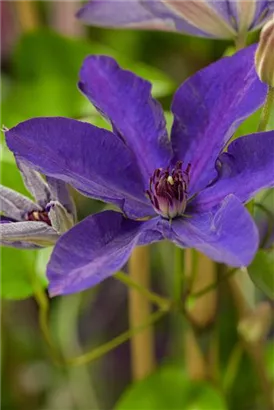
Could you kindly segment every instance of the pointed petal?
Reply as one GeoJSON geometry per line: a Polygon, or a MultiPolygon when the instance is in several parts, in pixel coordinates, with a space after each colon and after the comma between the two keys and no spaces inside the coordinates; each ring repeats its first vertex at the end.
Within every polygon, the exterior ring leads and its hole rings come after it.
{"type": "Polygon", "coordinates": [[[48,186],[45,181],[38,172],[28,166],[22,161],[18,158],[16,158],[17,165],[21,173],[25,186],[35,199],[38,204],[39,204],[43,209],[50,200],[50,192],[48,186]]]}
{"type": "Polygon", "coordinates": [[[246,33],[246,32],[258,29],[264,25],[270,18],[274,10],[274,4],[272,0],[235,0],[230,2],[229,6],[231,14],[235,20],[236,25],[238,33],[246,33]]]}
{"type": "Polygon", "coordinates": [[[165,19],[157,18],[157,16],[150,12],[146,4],[142,4],[139,0],[132,0],[129,2],[124,2],[120,0],[94,0],[89,2],[77,12],[77,17],[86,23],[94,26],[105,27],[118,27],[162,30],[175,31],[176,29],[174,22],[169,18],[165,19]]]}
{"type": "Polygon", "coordinates": [[[83,193],[97,199],[107,202],[112,202],[121,207],[125,213],[133,217],[137,217],[147,215],[147,209],[151,212],[152,208],[145,197],[142,179],[133,156],[130,151],[120,139],[110,132],[96,127],[90,124],[66,118],[56,117],[58,118],[36,118],[28,120],[19,124],[5,133],[8,147],[27,164],[44,174],[64,181],[70,184],[83,193]]]}
{"type": "Polygon", "coordinates": [[[74,219],[72,214],[70,214],[62,204],[56,201],[52,201],[48,204],[49,210],[48,215],[51,222],[51,224],[54,230],[59,234],[61,234],[73,227],[74,223],[74,219]]]}
{"type": "Polygon", "coordinates": [[[77,292],[92,287],[113,274],[125,264],[129,257],[132,250],[138,243],[142,244],[151,242],[157,240],[161,236],[157,229],[158,219],[142,222],[133,221],[125,218],[119,213],[112,211],[104,211],[104,212],[90,216],[85,219],[75,226],[61,237],[55,247],[48,265],[47,274],[50,283],[49,288],[51,296],[77,292]]]}
{"type": "Polygon", "coordinates": [[[114,59],[106,56],[91,56],[86,58],[81,69],[79,87],[97,109],[107,117],[134,153],[140,169],[147,183],[156,168],[167,166],[171,157],[171,148],[166,129],[166,125],[163,111],[159,103],[152,98],[151,93],[151,84],[132,73],[128,71],[121,69],[114,59]]]}
{"type": "Polygon", "coordinates": [[[247,33],[253,22],[255,18],[256,10],[256,6],[257,0],[233,0],[235,1],[230,1],[230,8],[232,16],[234,17],[237,28],[238,33],[247,33]]]}
{"type": "Polygon", "coordinates": [[[166,0],[164,1],[147,1],[151,10],[156,14],[162,17],[173,19],[176,24],[176,30],[191,33],[189,34],[220,38],[232,38],[236,36],[236,31],[230,19],[227,2],[220,1],[200,0],[189,0],[185,1],[171,0],[166,0]]]}
{"type": "Polygon", "coordinates": [[[41,210],[40,206],[39,206],[29,199],[23,195],[9,188],[0,185],[0,211],[7,215],[16,220],[21,220],[23,215],[28,212],[35,210],[41,210]]]}
{"type": "Polygon", "coordinates": [[[44,247],[45,246],[52,246],[56,242],[59,237],[53,228],[42,222],[30,221],[23,221],[25,222],[20,222],[0,224],[0,243],[6,244],[10,243],[10,246],[13,246],[13,242],[26,242],[35,245],[44,247]]]}
{"type": "Polygon", "coordinates": [[[72,197],[69,192],[67,184],[66,184],[62,181],[55,178],[49,177],[47,177],[47,181],[51,194],[51,199],[58,202],[63,205],[68,212],[73,216],[74,220],[76,220],[76,209],[75,204],[72,197]]]}
{"type": "Polygon", "coordinates": [[[201,211],[205,211],[210,209],[216,205],[228,194],[233,194],[238,197],[240,201],[246,202],[262,189],[274,186],[274,131],[265,132],[248,135],[235,140],[229,146],[227,151],[221,155],[218,162],[219,172],[218,180],[211,186],[202,191],[193,201],[192,206],[201,211]]]}
{"type": "Polygon", "coordinates": [[[179,246],[186,248],[194,248],[203,253],[215,261],[227,264],[235,267],[246,266],[251,262],[257,250],[259,242],[258,230],[249,213],[235,196],[229,195],[214,209],[207,213],[195,214],[188,218],[182,218],[176,219],[170,224],[165,221],[164,232],[165,236],[179,246]]]}
{"type": "Polygon", "coordinates": [[[230,57],[223,58],[195,74],[180,87],[175,95],[172,106],[172,110],[175,116],[172,131],[172,142],[176,158],[191,164],[190,181],[190,190],[191,194],[199,191],[212,181],[216,176],[215,163],[218,156],[241,122],[260,107],[263,103],[266,95],[266,86],[259,81],[254,66],[254,57],[255,47],[251,46],[230,57]]]}

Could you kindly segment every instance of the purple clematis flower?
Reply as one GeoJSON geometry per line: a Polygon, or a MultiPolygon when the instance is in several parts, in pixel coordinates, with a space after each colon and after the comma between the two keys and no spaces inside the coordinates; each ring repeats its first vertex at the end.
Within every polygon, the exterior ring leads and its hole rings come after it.
{"type": "Polygon", "coordinates": [[[47,177],[47,182],[40,176],[38,172],[30,168],[18,159],[17,164],[26,187],[36,200],[35,202],[21,194],[9,188],[0,185],[0,244],[6,246],[31,249],[55,245],[61,234],[68,230],[74,225],[76,218],[75,207],[64,182],[51,177],[47,177]]]}
{"type": "Polygon", "coordinates": [[[126,262],[134,246],[147,244],[167,238],[180,247],[196,248],[214,260],[234,266],[249,265],[258,247],[258,229],[243,204],[262,188],[272,186],[274,182],[274,132],[264,132],[245,136],[231,143],[226,152],[222,152],[240,123],[263,104],[266,94],[266,86],[258,80],[254,66],[254,46],[243,50],[231,57],[226,57],[207,67],[188,79],[176,92],[172,105],[174,120],[170,139],[167,133],[162,107],[151,97],[151,85],[131,72],[121,69],[113,59],[105,56],[95,56],[87,57],[81,69],[79,87],[93,104],[112,124],[113,132],[98,128],[90,124],[64,118],[35,118],[19,124],[6,133],[6,141],[15,156],[44,174],[60,179],[72,185],[81,192],[94,198],[115,204],[122,212],[106,211],[89,216],[63,235],[55,246],[47,271],[51,295],[64,294],[80,291],[96,284],[119,270],[126,262]]]}
{"type": "Polygon", "coordinates": [[[170,31],[176,31],[204,37],[222,38],[233,38],[242,37],[246,35],[248,31],[252,31],[258,29],[269,19],[274,11],[274,0],[164,0],[132,0],[128,1],[116,0],[91,0],[78,12],[77,16],[86,23],[96,26],[109,27],[116,27],[163,30],[170,31]]]}

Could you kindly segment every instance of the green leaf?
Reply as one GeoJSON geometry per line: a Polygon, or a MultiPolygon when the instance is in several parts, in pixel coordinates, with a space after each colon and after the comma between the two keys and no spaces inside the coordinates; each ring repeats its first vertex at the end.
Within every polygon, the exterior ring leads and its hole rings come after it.
{"type": "Polygon", "coordinates": [[[132,385],[123,395],[115,406],[115,410],[177,410],[181,409],[188,410],[226,410],[227,408],[224,400],[220,393],[207,383],[201,382],[194,382],[189,380],[182,369],[176,366],[164,366],[155,373],[143,380],[132,385]]]}
{"type": "Polygon", "coordinates": [[[269,297],[274,300],[274,251],[269,251],[259,250],[255,258],[249,267],[248,270],[250,276],[255,285],[260,289],[269,297]]]}

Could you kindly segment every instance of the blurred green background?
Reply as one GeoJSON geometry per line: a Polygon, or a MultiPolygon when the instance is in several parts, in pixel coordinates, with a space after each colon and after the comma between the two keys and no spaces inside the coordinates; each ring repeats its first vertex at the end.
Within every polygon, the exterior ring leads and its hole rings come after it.
{"type": "MultiPolygon", "coordinates": [[[[246,353],[237,350],[237,319],[229,290],[225,283],[219,286],[217,307],[208,323],[198,330],[202,349],[214,346],[219,360],[212,360],[210,365],[212,382],[191,382],[185,363],[187,354],[183,351],[182,335],[188,327],[180,315],[169,314],[155,326],[155,344],[159,368],[151,377],[139,383],[132,383],[130,372],[130,356],[128,342],[96,361],[77,367],[58,367],[52,362],[39,325],[39,307],[43,302],[42,289],[46,287],[45,268],[51,249],[28,251],[3,248],[1,254],[2,340],[2,408],[18,410],[105,410],[109,409],[168,410],[265,410],[258,384],[258,375],[246,353]]],[[[153,94],[163,104],[169,128],[171,124],[169,109],[173,93],[181,82],[194,72],[221,57],[232,44],[228,42],[194,38],[177,34],[129,30],[125,31],[84,27],[74,19],[73,13],[80,6],[79,2],[23,2],[3,1],[2,6],[2,124],[9,128],[26,119],[37,116],[64,116],[86,120],[103,127],[108,126],[77,89],[78,72],[84,57],[90,54],[106,54],[115,57],[122,66],[153,82],[153,94]]],[[[55,343],[65,356],[75,356],[111,339],[128,328],[127,288],[112,277],[96,288],[79,294],[50,300],[50,325],[55,343]]],[[[165,295],[170,295],[173,284],[172,270],[174,250],[171,244],[152,245],[152,288],[165,295]]],[[[1,183],[27,195],[14,161],[1,136],[1,183]]],[[[103,208],[103,204],[83,197],[73,191],[80,219],[103,208]]],[[[274,379],[274,349],[267,342],[265,365],[270,376],[274,379]]],[[[237,135],[255,131],[259,112],[243,124],[237,135]]],[[[266,297],[257,291],[256,299],[261,300],[266,297]]]]}

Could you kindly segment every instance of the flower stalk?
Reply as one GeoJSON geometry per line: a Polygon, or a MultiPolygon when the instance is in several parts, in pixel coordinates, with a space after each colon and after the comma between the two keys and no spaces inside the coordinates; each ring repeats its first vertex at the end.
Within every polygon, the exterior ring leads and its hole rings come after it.
{"type": "MultiPolygon", "coordinates": [[[[151,326],[147,326],[141,333],[133,334],[130,340],[131,354],[132,376],[134,380],[139,380],[144,378],[154,370],[155,364],[154,339],[153,330],[151,326]]],[[[133,251],[129,261],[129,273],[130,279],[139,285],[144,288],[148,288],[150,284],[150,264],[149,247],[136,247],[133,251]]],[[[150,316],[151,306],[150,301],[142,294],[135,289],[131,288],[129,291],[129,317],[130,329],[138,328],[142,323],[147,322],[150,316]]]]}
{"type": "MultiPolygon", "coordinates": [[[[111,351],[126,341],[134,339],[138,334],[143,333],[153,324],[162,318],[167,312],[163,310],[158,310],[147,318],[147,320],[135,328],[129,330],[121,334],[115,338],[108,342],[89,352],[79,356],[72,358],[67,359],[67,364],[74,366],[79,366],[90,362],[99,358],[107,353],[111,351]]],[[[146,353],[145,349],[142,353],[142,355],[146,353]]]]}
{"type": "Polygon", "coordinates": [[[142,286],[131,278],[131,277],[121,271],[116,273],[114,277],[122,283],[129,287],[129,288],[137,290],[139,292],[158,307],[164,310],[168,310],[170,307],[172,303],[172,301],[157,294],[142,286]]]}
{"type": "Polygon", "coordinates": [[[22,31],[25,32],[31,31],[37,29],[40,25],[36,2],[32,1],[19,0],[15,2],[15,4],[18,18],[22,31]]]}

